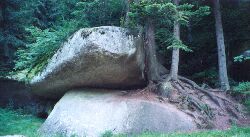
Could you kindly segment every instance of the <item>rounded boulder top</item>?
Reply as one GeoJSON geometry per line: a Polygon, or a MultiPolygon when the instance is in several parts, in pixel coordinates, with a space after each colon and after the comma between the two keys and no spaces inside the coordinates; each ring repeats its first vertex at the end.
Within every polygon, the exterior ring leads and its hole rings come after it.
{"type": "Polygon", "coordinates": [[[143,54],[140,49],[140,45],[141,37],[132,35],[127,29],[111,26],[102,26],[104,27],[87,28],[81,29],[73,34],[67,41],[63,43],[61,47],[49,61],[45,69],[33,78],[30,83],[33,93],[44,97],[53,98],[61,97],[66,91],[73,88],[84,87],[104,88],[119,89],[128,89],[141,87],[145,85],[145,80],[143,79],[141,66],[143,57],[143,54]]]}

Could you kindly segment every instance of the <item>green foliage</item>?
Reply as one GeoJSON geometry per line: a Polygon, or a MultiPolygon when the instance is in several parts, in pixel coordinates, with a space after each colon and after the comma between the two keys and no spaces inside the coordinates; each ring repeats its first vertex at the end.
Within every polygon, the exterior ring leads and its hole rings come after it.
{"type": "Polygon", "coordinates": [[[238,95],[236,96],[240,96],[241,99],[240,100],[246,107],[248,112],[250,112],[250,82],[240,82],[237,86],[233,87],[233,94],[238,95]]]}
{"type": "MultiPolygon", "coordinates": [[[[199,23],[203,18],[204,17],[210,15],[211,11],[210,7],[208,6],[196,6],[189,4],[186,5],[185,3],[184,6],[180,5],[180,11],[186,16],[190,18],[189,20],[193,23],[199,23]],[[187,7],[189,8],[184,8],[187,7]]],[[[188,22],[184,22],[187,23],[183,25],[187,25],[188,22]]]]}
{"type": "Polygon", "coordinates": [[[218,82],[218,73],[216,69],[217,68],[212,67],[214,68],[207,69],[203,71],[196,73],[192,75],[192,79],[196,80],[194,81],[198,81],[203,82],[200,84],[207,84],[211,86],[217,86],[218,82]]]}
{"type": "Polygon", "coordinates": [[[58,1],[56,0],[39,0],[36,5],[34,11],[33,25],[41,29],[45,29],[53,26],[57,19],[58,18],[60,18],[62,16],[59,9],[59,6],[56,6],[58,1]]]}
{"type": "Polygon", "coordinates": [[[32,25],[41,29],[53,29],[63,25],[62,21],[63,22],[70,21],[71,16],[69,16],[69,12],[71,13],[74,8],[74,5],[78,0],[24,0],[26,1],[20,0],[1,0],[0,3],[0,60],[1,58],[0,65],[0,75],[6,77],[14,66],[14,61],[16,58],[15,53],[17,49],[25,49],[25,45],[30,42],[28,42],[27,37],[30,37],[30,32],[29,34],[24,28],[31,28],[32,25]],[[71,2],[75,2],[74,4],[71,2]]]}
{"type": "MultiPolygon", "coordinates": [[[[180,71],[185,75],[190,76],[197,72],[200,72],[208,68],[215,67],[217,64],[216,41],[215,36],[214,17],[214,13],[199,19],[197,23],[193,18],[191,18],[190,25],[187,29],[184,28],[182,32],[183,43],[188,43],[188,46],[195,52],[185,54],[181,57],[183,62],[181,67],[183,67],[180,71]]],[[[248,12],[250,5],[250,1],[229,1],[231,2],[220,0],[221,4],[222,20],[225,40],[227,57],[228,63],[234,61],[234,56],[239,55],[242,51],[246,51],[249,47],[250,42],[249,40],[249,36],[250,29],[249,25],[250,19],[250,12],[248,12]]],[[[249,75],[248,66],[243,66],[243,62],[247,64],[249,60],[243,61],[242,65],[241,63],[242,68],[239,68],[240,65],[237,63],[233,63],[232,65],[228,65],[229,76],[235,80],[249,80],[249,75]],[[237,70],[240,70],[240,74],[238,74],[237,70]]],[[[206,5],[211,6],[211,1],[202,1],[192,0],[192,5],[202,6],[206,5]]],[[[181,0],[187,2],[191,1],[191,0],[181,0]]]]}
{"type": "Polygon", "coordinates": [[[24,43],[22,39],[26,33],[25,34],[24,25],[23,12],[22,10],[21,12],[21,7],[23,4],[22,0],[1,0],[0,3],[1,8],[0,9],[0,44],[3,45],[8,45],[12,47],[13,48],[17,48],[20,46],[24,45],[24,43]]]}
{"type": "Polygon", "coordinates": [[[106,131],[103,135],[102,133],[102,137],[113,137],[114,135],[112,131],[106,131]]]}
{"type": "Polygon", "coordinates": [[[189,48],[187,48],[189,47],[184,44],[183,43],[181,40],[175,39],[173,40],[171,45],[167,47],[167,49],[178,48],[184,51],[188,52],[192,52],[193,51],[189,48]]]}
{"type": "Polygon", "coordinates": [[[112,25],[119,26],[120,24],[120,19],[125,13],[125,11],[124,0],[80,0],[80,1],[76,3],[76,7],[74,11],[73,10],[72,15],[74,15],[75,19],[81,22],[81,21],[85,21],[92,26],[103,26],[112,25]]]}
{"type": "Polygon", "coordinates": [[[184,25],[188,24],[189,20],[189,19],[193,13],[192,13],[191,9],[195,6],[194,5],[188,4],[182,4],[184,5],[180,5],[177,9],[179,12],[178,11],[178,16],[177,20],[180,24],[184,24],[184,25]]]}
{"type": "MultiPolygon", "coordinates": [[[[19,60],[24,62],[16,62],[16,70],[23,73],[18,73],[17,77],[26,77],[26,74],[30,78],[39,71],[46,65],[48,57],[56,51],[48,51],[49,49],[56,50],[53,40],[57,41],[57,38],[52,36],[50,41],[44,37],[44,41],[48,40],[54,46],[48,46],[47,52],[41,48],[36,50],[28,50],[37,38],[26,31],[25,28],[37,27],[45,32],[49,35],[58,31],[58,28],[62,27],[66,22],[74,21],[81,27],[89,27],[107,25],[113,25],[118,26],[123,25],[126,12],[126,0],[0,0],[0,76],[6,76],[13,67],[13,61],[16,58],[15,53],[17,49],[21,49],[17,53],[19,60]],[[31,53],[33,51],[36,53],[31,53]]],[[[156,41],[159,50],[169,57],[171,48],[176,47],[189,52],[192,48],[193,53],[181,53],[181,61],[180,70],[183,75],[190,76],[195,73],[216,66],[217,61],[215,33],[214,26],[214,15],[210,13],[211,2],[203,0],[199,1],[195,0],[180,0],[180,6],[173,5],[171,0],[141,0],[139,3],[131,2],[129,16],[131,19],[127,27],[134,29],[145,25],[147,19],[153,20],[156,30],[156,41]],[[181,25],[181,41],[177,40],[173,37],[173,21],[178,21],[181,25]]],[[[250,28],[249,25],[250,20],[249,15],[250,1],[235,1],[233,2],[221,1],[221,6],[223,25],[225,40],[229,55],[227,59],[231,62],[234,56],[238,55],[238,52],[247,49],[250,42],[249,37],[250,28]]],[[[240,62],[248,62],[249,57],[241,56],[236,56],[233,61],[240,62]]],[[[248,81],[248,76],[243,78],[248,81]]],[[[168,63],[168,57],[164,62],[168,63]]],[[[239,76],[239,79],[243,77],[239,76]]]]}
{"type": "MultiPolygon", "coordinates": [[[[246,137],[250,136],[250,127],[243,128],[241,127],[237,127],[233,126],[232,128],[228,130],[220,131],[215,130],[209,131],[196,132],[190,133],[171,133],[167,134],[159,133],[151,133],[149,132],[137,135],[135,136],[138,137],[246,137]]],[[[115,135],[112,137],[126,137],[129,135],[120,134],[122,135],[115,135]]],[[[129,136],[131,136],[130,134],[129,136]]]]}
{"type": "Polygon", "coordinates": [[[77,22],[72,21],[70,22],[66,22],[61,25],[63,26],[60,26],[43,30],[40,29],[36,27],[31,27],[26,29],[32,34],[29,38],[30,39],[35,39],[29,44],[27,44],[25,49],[19,49],[16,54],[18,58],[15,62],[15,70],[20,72],[17,73],[25,73],[23,74],[24,78],[20,77],[19,78],[20,74],[17,74],[17,79],[22,80],[27,80],[31,79],[34,75],[41,71],[46,65],[48,61],[54,54],[58,49],[63,42],[74,32],[78,29],[78,25],[77,22]]]}
{"type": "MultiPolygon", "coordinates": [[[[39,119],[31,115],[24,114],[18,111],[14,111],[9,109],[4,109],[0,108],[0,136],[17,134],[20,135],[24,135],[28,137],[39,137],[39,135],[37,132],[38,128],[41,126],[44,121],[45,120],[39,119]]],[[[241,137],[246,137],[250,136],[250,129],[249,127],[243,128],[236,127],[232,127],[231,129],[224,131],[208,131],[189,133],[173,133],[169,134],[153,133],[144,133],[136,136],[139,137],[190,137],[230,137],[234,136],[241,137]]],[[[107,131],[103,136],[108,137],[125,137],[128,136],[123,134],[115,135],[111,132],[111,131],[107,131]]],[[[57,136],[61,136],[59,135],[54,135],[57,136]]]]}
{"type": "Polygon", "coordinates": [[[250,60],[250,57],[246,57],[243,55],[238,56],[234,57],[234,62],[242,62],[248,60],[250,60]]]}
{"type": "Polygon", "coordinates": [[[153,21],[153,25],[157,28],[156,35],[156,41],[161,45],[165,45],[167,46],[163,48],[163,50],[167,47],[169,47],[166,49],[174,48],[178,48],[182,49],[186,51],[191,51],[187,46],[182,43],[182,41],[178,40],[173,37],[173,33],[169,30],[172,30],[171,26],[173,26],[174,21],[178,21],[183,22],[188,20],[188,16],[186,15],[184,11],[188,9],[193,7],[189,5],[184,6],[179,9],[183,9],[183,12],[178,12],[177,8],[178,7],[169,1],[165,1],[157,0],[153,1],[149,0],[142,0],[144,1],[136,2],[132,3],[130,7],[131,7],[129,14],[128,14],[130,18],[129,23],[130,28],[136,28],[138,24],[145,27],[147,23],[149,20],[153,21]]]}
{"type": "Polygon", "coordinates": [[[0,67],[4,69],[8,69],[12,67],[13,63],[14,55],[15,48],[16,49],[25,45],[25,38],[26,33],[24,28],[25,20],[23,17],[24,11],[20,10],[24,3],[22,0],[1,0],[0,3],[0,61],[0,67]]]}
{"type": "Polygon", "coordinates": [[[27,16],[26,22],[28,22],[27,26],[34,26],[39,28],[43,30],[49,28],[61,25],[61,22],[68,21],[72,19],[74,19],[74,17],[72,14],[72,13],[75,9],[76,5],[76,3],[80,1],[81,0],[25,0],[25,5],[22,10],[25,11],[25,14],[23,15],[27,16]]]}
{"type": "Polygon", "coordinates": [[[234,87],[233,90],[236,92],[242,92],[240,93],[244,92],[248,92],[250,95],[250,82],[240,82],[239,85],[234,87]]]}
{"type": "Polygon", "coordinates": [[[165,48],[172,44],[173,39],[174,39],[173,35],[172,28],[168,27],[170,28],[157,28],[155,37],[156,39],[156,41],[159,46],[159,52],[166,55],[170,50],[166,49],[168,48],[165,48]]]}
{"type": "Polygon", "coordinates": [[[249,38],[250,26],[249,28],[250,17],[249,19],[250,13],[246,11],[248,11],[250,6],[250,1],[240,1],[233,3],[229,3],[225,1],[222,1],[222,7],[223,7],[222,11],[223,19],[222,19],[224,23],[223,22],[224,33],[229,46],[231,47],[231,50],[235,50],[244,48],[244,46],[249,48],[249,46],[245,46],[245,45],[249,45],[249,38]]]}
{"type": "Polygon", "coordinates": [[[136,28],[138,24],[142,26],[146,26],[147,20],[153,20],[154,24],[157,28],[156,37],[157,44],[159,44],[161,48],[160,49],[165,52],[167,50],[165,49],[179,48],[184,51],[191,52],[192,50],[180,40],[175,39],[173,36],[172,30],[174,21],[178,21],[181,25],[187,26],[189,22],[190,19],[196,20],[198,23],[198,19],[199,19],[204,16],[210,14],[210,9],[208,6],[204,6],[196,7],[194,5],[190,4],[182,4],[178,6],[174,5],[171,1],[165,0],[166,1],[158,0],[145,0],[138,2],[134,2],[130,5],[131,9],[128,15],[129,15],[130,19],[129,26],[131,28],[136,28]]]}
{"type": "Polygon", "coordinates": [[[38,135],[37,131],[40,126],[42,125],[43,121],[42,119],[39,119],[31,115],[24,114],[20,112],[11,110],[9,109],[4,109],[0,108],[0,136],[17,134],[20,135],[24,135],[28,137],[37,137],[38,135]]]}
{"type": "Polygon", "coordinates": [[[153,1],[149,0],[143,0],[139,2],[132,2],[130,6],[130,11],[128,15],[129,15],[130,19],[129,26],[132,27],[137,25],[138,24],[142,26],[145,26],[146,20],[151,19],[149,20],[153,20],[155,25],[159,24],[167,26],[173,24],[173,22],[177,16],[177,13],[176,6],[168,1],[169,0],[164,1],[158,0],[153,1]]]}
{"type": "MultiPolygon", "coordinates": [[[[31,21],[32,25],[29,25],[26,30],[31,35],[26,35],[26,37],[29,41],[24,48],[20,48],[16,53],[17,59],[15,62],[15,72],[12,73],[12,78],[20,80],[28,81],[35,75],[39,72],[46,66],[48,61],[54,54],[60,46],[73,32],[82,27],[88,27],[106,25],[119,25],[120,21],[120,17],[124,14],[124,10],[123,0],[93,0],[72,0],[74,1],[66,0],[43,0],[35,1],[31,0],[25,4],[27,4],[35,9],[28,12],[31,16],[31,21]]],[[[29,7],[24,8],[28,9],[29,7]]]]}
{"type": "Polygon", "coordinates": [[[246,107],[247,112],[250,113],[250,99],[248,99],[243,102],[243,103],[246,107]]]}
{"type": "Polygon", "coordinates": [[[133,23],[139,23],[140,25],[144,25],[146,19],[150,19],[154,20],[155,24],[169,26],[173,25],[173,21],[177,21],[183,25],[187,25],[190,19],[197,19],[195,20],[201,19],[201,17],[205,16],[210,14],[210,8],[207,6],[202,6],[198,7],[198,8],[191,4],[186,3],[178,6],[175,5],[168,0],[161,1],[163,0],[143,0],[139,2],[133,2],[131,5],[131,10],[129,13],[130,19],[131,17],[133,23]]]}

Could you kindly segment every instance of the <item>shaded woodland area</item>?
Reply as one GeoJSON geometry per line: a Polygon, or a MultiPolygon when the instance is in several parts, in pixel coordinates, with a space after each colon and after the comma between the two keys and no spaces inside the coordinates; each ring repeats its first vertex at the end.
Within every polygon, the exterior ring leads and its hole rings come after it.
{"type": "MultiPolygon", "coordinates": [[[[4,76],[8,75],[8,72],[25,69],[32,69],[46,60],[66,37],[79,28],[85,27],[104,26],[110,25],[134,27],[125,23],[126,17],[128,10],[128,1],[119,0],[117,1],[107,0],[101,1],[81,1],[76,0],[72,1],[64,0],[61,1],[49,0],[34,1],[30,0],[23,1],[15,0],[1,0],[1,7],[1,75],[4,76]],[[54,41],[48,44],[47,48],[39,49],[39,43],[34,41],[36,37],[41,38],[41,42],[48,40],[54,41]],[[22,51],[25,50],[32,53],[33,49],[38,56],[44,56],[38,60],[36,56],[26,57],[22,51]],[[38,49],[27,48],[27,46],[38,44],[38,49]],[[51,35],[59,35],[46,39],[46,34],[51,35]],[[16,52],[19,48],[20,52],[16,52]]],[[[187,6],[185,10],[196,10],[203,6],[209,6],[207,11],[198,11],[201,13],[184,13],[187,19],[180,27],[180,37],[182,42],[191,52],[186,52],[181,50],[180,54],[179,73],[192,79],[201,84],[207,84],[213,87],[219,86],[218,78],[217,44],[216,40],[215,15],[213,12],[215,5],[212,1],[189,1],[181,0],[181,4],[187,3],[192,4],[192,8],[187,6]]],[[[247,58],[249,54],[249,14],[248,10],[250,5],[248,1],[240,0],[220,0],[221,9],[217,9],[220,14],[222,19],[218,22],[217,29],[223,28],[223,32],[224,42],[227,67],[229,78],[229,82],[234,85],[236,82],[249,81],[249,60],[244,60],[241,62],[237,62],[233,59],[238,56],[247,58]]],[[[161,24],[156,24],[156,38],[157,52],[161,54],[159,58],[169,70],[171,65],[171,45],[172,25],[168,22],[161,24]]],[[[163,22],[163,19],[158,20],[163,22]]]]}
{"type": "MultiPolygon", "coordinates": [[[[32,90],[36,90],[37,95],[45,98],[45,102],[53,98],[56,103],[68,91],[77,88],[104,88],[120,90],[129,90],[121,93],[127,98],[149,97],[149,101],[156,101],[171,104],[192,118],[200,129],[219,128],[218,120],[222,114],[230,120],[240,121],[250,111],[250,4],[250,0],[0,0],[0,77],[1,95],[5,94],[2,90],[6,90],[7,84],[2,84],[13,80],[15,84],[22,83],[21,89],[31,86],[32,90]],[[113,43],[124,40],[130,41],[132,36],[136,46],[134,56],[127,55],[128,48],[121,49],[125,55],[119,58],[121,53],[114,57],[115,53],[104,55],[101,51],[99,56],[82,52],[83,55],[73,60],[69,63],[63,62],[61,58],[67,52],[63,47],[69,46],[68,52],[77,50],[77,46],[92,41],[88,37],[95,34],[103,45],[97,45],[97,49],[106,46],[100,37],[108,37],[112,36],[115,40],[108,43],[115,48],[119,47],[113,43]],[[94,69],[97,62],[101,62],[98,67],[103,68],[105,74],[98,73],[101,80],[95,74],[95,78],[84,81],[85,72],[80,72],[86,69],[86,74],[91,73],[88,68],[94,69]],[[114,67],[114,75],[110,75],[109,69],[105,70],[106,64],[114,67]],[[57,64],[57,59],[63,63],[59,65],[60,69],[53,69],[53,62],[57,64]],[[91,55],[89,61],[78,63],[77,59],[88,59],[88,55],[91,55]],[[118,67],[123,63],[129,66],[118,67]],[[109,57],[111,63],[104,58],[109,57]],[[115,80],[120,77],[125,80],[115,80]],[[79,76],[74,73],[79,71],[79,76]],[[94,79],[94,83],[88,82],[94,79]],[[120,62],[116,63],[118,57],[120,62]],[[94,65],[90,64],[92,60],[94,65]],[[71,74],[77,75],[71,77],[71,74]],[[74,78],[78,76],[83,78],[74,78]]],[[[46,119],[50,112],[46,109],[44,114],[46,119]]],[[[25,96],[31,94],[26,91],[25,96]]],[[[80,94],[76,96],[84,96],[80,94]]]]}

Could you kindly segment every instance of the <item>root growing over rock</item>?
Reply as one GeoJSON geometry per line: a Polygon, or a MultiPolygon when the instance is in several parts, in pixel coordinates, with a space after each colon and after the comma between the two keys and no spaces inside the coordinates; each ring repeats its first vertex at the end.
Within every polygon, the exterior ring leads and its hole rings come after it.
{"type": "Polygon", "coordinates": [[[179,109],[192,117],[197,124],[198,128],[205,129],[211,128],[220,129],[226,129],[230,127],[232,123],[237,123],[238,119],[241,119],[245,117],[243,111],[243,107],[233,99],[225,92],[217,89],[206,89],[201,87],[191,80],[184,77],[178,76],[179,80],[175,81],[171,80],[157,83],[149,83],[148,87],[142,90],[141,92],[144,90],[153,91],[157,93],[161,92],[161,96],[159,96],[159,100],[167,102],[175,105],[179,109]]]}

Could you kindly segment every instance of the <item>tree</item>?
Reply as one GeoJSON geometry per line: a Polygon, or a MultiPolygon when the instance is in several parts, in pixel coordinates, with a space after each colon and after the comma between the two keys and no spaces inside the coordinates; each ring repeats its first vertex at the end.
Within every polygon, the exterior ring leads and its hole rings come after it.
{"type": "Polygon", "coordinates": [[[138,2],[134,2],[130,5],[131,9],[129,13],[130,19],[134,24],[138,24],[144,28],[144,38],[145,62],[145,66],[144,70],[146,74],[148,82],[149,81],[157,82],[161,79],[160,77],[160,73],[159,62],[157,61],[156,50],[156,46],[155,37],[156,27],[160,25],[165,26],[171,25],[177,12],[176,10],[176,6],[166,0],[167,1],[158,0],[154,1],[150,0],[146,0],[138,2]]]}
{"type": "MultiPolygon", "coordinates": [[[[170,78],[173,80],[177,80],[178,78],[178,74],[179,58],[179,48],[173,48],[172,55],[172,61],[170,73],[170,78]]],[[[180,25],[178,21],[175,21],[174,24],[174,37],[176,40],[180,40],[180,25]]],[[[179,4],[180,0],[174,0],[174,3],[177,7],[179,4]]]]}
{"type": "Polygon", "coordinates": [[[58,49],[63,42],[74,32],[80,28],[87,27],[99,26],[104,25],[119,25],[120,21],[120,17],[123,16],[123,6],[121,2],[122,0],[104,0],[106,1],[98,0],[57,0],[41,0],[37,1],[33,0],[28,0],[32,2],[27,3],[26,9],[30,6],[34,7],[34,10],[29,10],[32,14],[31,20],[29,25],[27,25],[26,29],[29,33],[28,37],[29,41],[24,48],[20,49],[16,52],[17,58],[15,62],[15,66],[14,70],[18,73],[25,77],[20,77],[21,80],[30,80],[33,76],[39,72],[46,66],[48,61],[58,49]]]}
{"type": "Polygon", "coordinates": [[[25,16],[23,15],[23,11],[21,11],[21,7],[23,3],[23,1],[19,0],[1,0],[0,3],[0,45],[1,45],[0,49],[3,51],[3,55],[1,55],[3,59],[3,61],[1,58],[1,64],[11,64],[13,63],[14,55],[15,50],[21,46],[24,46],[25,42],[24,41],[26,33],[24,28],[25,16]]]}
{"type": "Polygon", "coordinates": [[[172,61],[171,65],[170,74],[167,80],[167,81],[172,80],[176,81],[177,79],[178,81],[179,60],[180,49],[189,52],[193,51],[190,49],[184,44],[183,43],[180,37],[180,25],[182,25],[188,27],[189,30],[190,28],[190,20],[194,19],[195,18],[196,20],[200,18],[205,15],[209,14],[209,8],[205,6],[195,7],[191,4],[185,4],[179,5],[179,4],[181,0],[175,0],[172,2],[176,5],[177,9],[177,16],[175,19],[173,27],[173,39],[170,47],[168,48],[172,48],[172,61]]]}
{"type": "Polygon", "coordinates": [[[161,78],[160,77],[159,71],[157,58],[156,54],[156,50],[155,33],[155,26],[153,20],[150,18],[149,17],[146,21],[145,28],[145,45],[146,65],[146,69],[147,79],[150,81],[157,81],[161,78]]]}
{"type": "Polygon", "coordinates": [[[220,1],[218,0],[213,0],[214,15],[215,19],[216,36],[217,42],[218,57],[219,71],[219,77],[221,89],[225,90],[229,90],[230,88],[228,79],[227,68],[226,58],[225,49],[224,36],[223,31],[222,20],[220,8],[220,1]]]}
{"type": "MultiPolygon", "coordinates": [[[[174,4],[169,1],[163,1],[159,0],[159,1],[146,0],[138,2],[134,2],[130,5],[131,9],[129,13],[131,21],[144,27],[145,41],[145,52],[146,56],[145,58],[146,66],[145,70],[147,77],[149,81],[156,81],[161,80],[160,75],[161,70],[160,70],[156,55],[156,47],[155,36],[157,29],[163,30],[165,32],[173,34],[173,33],[167,30],[173,25],[174,31],[174,36],[168,37],[163,37],[159,38],[164,42],[160,44],[165,44],[168,49],[172,48],[173,50],[171,71],[169,79],[167,81],[170,79],[177,80],[178,76],[179,54],[179,50],[181,49],[185,51],[192,51],[185,45],[184,45],[180,39],[180,24],[184,25],[188,25],[188,19],[195,16],[199,17],[207,14],[208,7],[200,7],[196,10],[193,10],[194,6],[190,4],[185,4],[179,5],[179,0],[176,0],[174,4]],[[164,30],[161,28],[167,28],[164,30]]],[[[169,36],[169,34],[166,35],[169,36]]]]}
{"type": "Polygon", "coordinates": [[[128,27],[129,23],[129,18],[130,4],[130,0],[124,0],[125,8],[126,16],[125,14],[124,22],[124,26],[128,27]]]}
{"type": "Polygon", "coordinates": [[[95,26],[114,25],[119,26],[120,24],[120,19],[125,13],[126,8],[126,4],[122,4],[124,3],[124,0],[80,0],[80,2],[77,2],[76,5],[77,5],[75,11],[73,11],[74,16],[75,14],[75,19],[79,20],[83,20],[89,22],[90,26],[95,26]]]}
{"type": "Polygon", "coordinates": [[[36,5],[34,10],[33,25],[39,27],[37,28],[46,29],[53,26],[58,19],[58,18],[62,17],[61,13],[60,12],[60,8],[58,2],[59,1],[51,0],[39,0],[36,5]]]}

